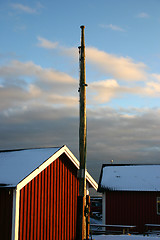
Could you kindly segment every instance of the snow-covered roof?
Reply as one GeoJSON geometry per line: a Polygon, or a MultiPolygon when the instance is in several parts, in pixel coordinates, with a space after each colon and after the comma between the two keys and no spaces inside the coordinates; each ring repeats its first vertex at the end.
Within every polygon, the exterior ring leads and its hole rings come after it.
{"type": "Polygon", "coordinates": [[[99,191],[104,191],[108,190],[115,191],[160,191],[160,165],[117,165],[119,166],[113,165],[109,165],[105,166],[105,164],[102,168],[102,169],[99,186],[99,191]]]}
{"type": "Polygon", "coordinates": [[[41,165],[56,152],[61,148],[45,148],[43,149],[28,149],[24,150],[12,151],[0,152],[0,186],[15,186],[33,171],[41,165]]]}
{"type": "MultiPolygon", "coordinates": [[[[21,150],[5,151],[1,151],[0,154],[0,187],[14,187],[19,186],[17,187],[21,188],[37,175],[44,169],[61,155],[65,153],[77,168],[79,168],[79,162],[67,147],[68,146],[64,146],[60,148],[49,148],[31,149],[21,150]]],[[[91,186],[97,189],[98,185],[90,175],[87,171],[86,177],[91,186]]]]}

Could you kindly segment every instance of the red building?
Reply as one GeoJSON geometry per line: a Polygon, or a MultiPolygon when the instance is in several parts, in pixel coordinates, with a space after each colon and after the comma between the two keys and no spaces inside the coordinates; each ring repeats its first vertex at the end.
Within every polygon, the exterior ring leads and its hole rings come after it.
{"type": "Polygon", "coordinates": [[[103,193],[102,205],[103,211],[103,223],[107,224],[116,225],[133,225],[137,227],[132,231],[143,233],[145,224],[160,224],[160,165],[103,165],[102,168],[99,183],[98,191],[103,193]]]}
{"type": "MultiPolygon", "coordinates": [[[[0,239],[7,240],[63,240],[72,240],[76,239],[77,206],[77,200],[79,189],[79,182],[77,176],[77,172],[79,168],[79,162],[66,146],[59,148],[53,148],[33,149],[14,151],[8,151],[0,152],[0,239]]],[[[97,184],[88,173],[86,173],[87,185],[87,192],[90,186],[97,189],[97,184]]]]}

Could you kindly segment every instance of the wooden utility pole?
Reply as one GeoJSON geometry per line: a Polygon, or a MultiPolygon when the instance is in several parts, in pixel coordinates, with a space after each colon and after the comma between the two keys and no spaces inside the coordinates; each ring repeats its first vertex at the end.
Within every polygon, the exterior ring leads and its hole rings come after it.
{"type": "Polygon", "coordinates": [[[85,65],[85,47],[84,30],[85,26],[81,26],[81,46],[79,47],[79,51],[80,57],[79,55],[80,69],[80,81],[79,85],[80,103],[80,116],[79,137],[79,154],[80,160],[79,181],[79,189],[78,208],[78,225],[77,240],[82,240],[86,239],[85,217],[84,211],[85,212],[86,192],[86,89],[87,83],[86,85],[85,65]]]}

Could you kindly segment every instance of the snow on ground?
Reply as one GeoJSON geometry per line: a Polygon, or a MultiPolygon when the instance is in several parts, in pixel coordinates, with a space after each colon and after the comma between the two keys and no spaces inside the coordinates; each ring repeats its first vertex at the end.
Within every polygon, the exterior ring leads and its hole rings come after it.
{"type": "Polygon", "coordinates": [[[137,235],[98,235],[100,236],[95,235],[97,236],[92,236],[92,240],[156,240],[160,239],[160,237],[156,236],[158,237],[147,236],[137,235]]]}

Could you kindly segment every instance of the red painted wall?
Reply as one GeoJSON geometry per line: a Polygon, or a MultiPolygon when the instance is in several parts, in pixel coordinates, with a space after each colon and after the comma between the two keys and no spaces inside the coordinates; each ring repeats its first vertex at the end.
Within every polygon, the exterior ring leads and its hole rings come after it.
{"type": "Polygon", "coordinates": [[[12,223],[12,216],[13,198],[13,192],[14,191],[3,188],[0,188],[0,239],[6,240],[10,240],[11,239],[12,223]]]}
{"type": "Polygon", "coordinates": [[[19,240],[59,240],[72,240],[76,239],[76,229],[77,207],[77,200],[79,185],[77,177],[77,169],[64,153],[60,158],[56,160],[22,189],[20,195],[19,240]]]}
{"type": "Polygon", "coordinates": [[[109,192],[110,191],[106,192],[106,224],[120,224],[131,225],[135,225],[138,227],[133,231],[137,231],[141,233],[144,231],[144,224],[149,223],[151,223],[156,224],[154,223],[160,224],[160,215],[157,215],[156,203],[156,199],[160,194],[160,193],[156,192],[121,192],[117,191],[109,192]]]}

